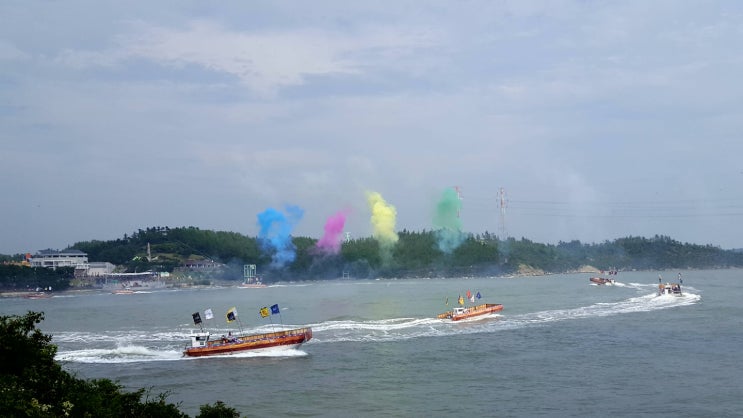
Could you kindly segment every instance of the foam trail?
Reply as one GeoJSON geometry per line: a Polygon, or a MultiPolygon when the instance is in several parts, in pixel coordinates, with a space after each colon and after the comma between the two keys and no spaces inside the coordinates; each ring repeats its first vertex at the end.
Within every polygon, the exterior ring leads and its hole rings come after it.
{"type": "Polygon", "coordinates": [[[378,192],[367,192],[367,199],[369,207],[371,211],[371,223],[373,227],[373,236],[378,241],[380,248],[380,253],[383,263],[391,262],[392,249],[399,238],[395,231],[396,217],[396,210],[394,206],[388,204],[378,192]]]}
{"type": "Polygon", "coordinates": [[[322,254],[334,255],[339,253],[341,245],[342,232],[346,221],[347,211],[340,211],[328,218],[324,227],[324,234],[317,243],[315,247],[322,254]]]}
{"type": "Polygon", "coordinates": [[[291,239],[291,233],[294,227],[304,214],[304,210],[297,206],[288,206],[285,207],[286,215],[276,209],[270,208],[257,215],[260,228],[259,236],[259,240],[263,250],[272,253],[272,262],[275,267],[282,267],[295,259],[295,253],[296,249],[291,239]]]}
{"type": "Polygon", "coordinates": [[[558,322],[600,317],[604,317],[676,308],[693,305],[702,299],[699,295],[688,293],[682,296],[656,296],[652,294],[631,298],[617,302],[599,303],[571,308],[531,312],[513,315],[507,313],[487,316],[466,321],[453,322],[434,318],[397,318],[377,320],[330,320],[319,323],[310,324],[315,332],[313,339],[309,344],[321,344],[345,341],[364,342],[405,340],[410,338],[493,332],[497,332],[536,326],[543,326],[558,322]]]}
{"type": "Polygon", "coordinates": [[[462,204],[458,194],[454,188],[446,188],[436,206],[436,212],[433,219],[433,226],[437,229],[436,233],[438,246],[440,250],[446,253],[450,253],[458,247],[464,241],[465,236],[461,231],[462,227],[462,223],[459,215],[461,210],[462,204]]]}
{"type": "Polygon", "coordinates": [[[158,350],[140,346],[123,346],[114,348],[96,348],[66,351],[59,352],[56,356],[56,360],[80,363],[127,363],[157,361],[168,361],[177,360],[182,357],[182,353],[177,350],[158,350]]]}

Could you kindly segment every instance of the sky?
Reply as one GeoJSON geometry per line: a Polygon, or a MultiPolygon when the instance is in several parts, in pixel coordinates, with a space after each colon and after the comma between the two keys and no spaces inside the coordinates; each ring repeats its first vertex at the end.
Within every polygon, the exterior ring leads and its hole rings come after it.
{"type": "Polygon", "coordinates": [[[345,213],[344,234],[357,239],[375,234],[368,196],[377,194],[393,209],[395,231],[434,230],[436,207],[452,187],[462,202],[457,214],[463,231],[555,244],[561,241],[602,242],[628,236],[666,235],[681,242],[743,249],[743,1],[387,1],[365,2],[331,1],[176,1],[69,1],[0,2],[0,254],[12,254],[64,248],[80,241],[116,239],[151,226],[187,226],[259,236],[259,214],[291,207],[303,211],[290,234],[320,238],[330,217],[345,213]]]}

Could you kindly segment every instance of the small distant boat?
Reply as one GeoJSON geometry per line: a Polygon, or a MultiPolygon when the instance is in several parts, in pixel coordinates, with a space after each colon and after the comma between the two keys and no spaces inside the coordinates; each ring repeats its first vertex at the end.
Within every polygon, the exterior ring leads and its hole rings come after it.
{"type": "Polygon", "coordinates": [[[246,288],[263,288],[268,287],[259,280],[254,281],[256,282],[244,282],[239,285],[239,287],[246,288]]]}
{"type": "Polygon", "coordinates": [[[30,299],[43,299],[50,298],[51,296],[52,295],[44,292],[33,292],[35,293],[31,293],[24,295],[25,298],[30,299]]]}
{"type": "Polygon", "coordinates": [[[672,283],[668,282],[664,283],[662,282],[662,278],[659,274],[658,281],[659,279],[658,291],[657,296],[667,295],[682,296],[682,287],[683,281],[681,277],[681,272],[678,275],[678,283],[672,283]]]}
{"type": "Polygon", "coordinates": [[[614,279],[610,279],[599,277],[592,277],[588,279],[593,283],[600,285],[614,284],[615,280],[614,279]]]}
{"type": "Polygon", "coordinates": [[[111,291],[112,294],[127,295],[136,293],[132,290],[127,288],[125,289],[118,289],[111,291]]]}

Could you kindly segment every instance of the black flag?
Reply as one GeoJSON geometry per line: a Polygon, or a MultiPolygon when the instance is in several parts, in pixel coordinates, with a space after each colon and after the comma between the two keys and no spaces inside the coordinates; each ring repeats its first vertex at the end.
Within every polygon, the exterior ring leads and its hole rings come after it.
{"type": "Polygon", "coordinates": [[[199,312],[196,312],[192,314],[193,320],[195,325],[197,325],[201,323],[202,321],[200,317],[200,316],[199,312]]]}

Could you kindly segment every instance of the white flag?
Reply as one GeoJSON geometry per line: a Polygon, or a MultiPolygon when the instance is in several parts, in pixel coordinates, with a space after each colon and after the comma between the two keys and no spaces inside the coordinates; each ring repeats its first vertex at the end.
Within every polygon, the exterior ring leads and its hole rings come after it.
{"type": "Polygon", "coordinates": [[[206,309],[204,313],[205,313],[205,317],[208,321],[209,320],[214,318],[213,313],[211,309],[211,308],[207,309],[206,309]]]}

